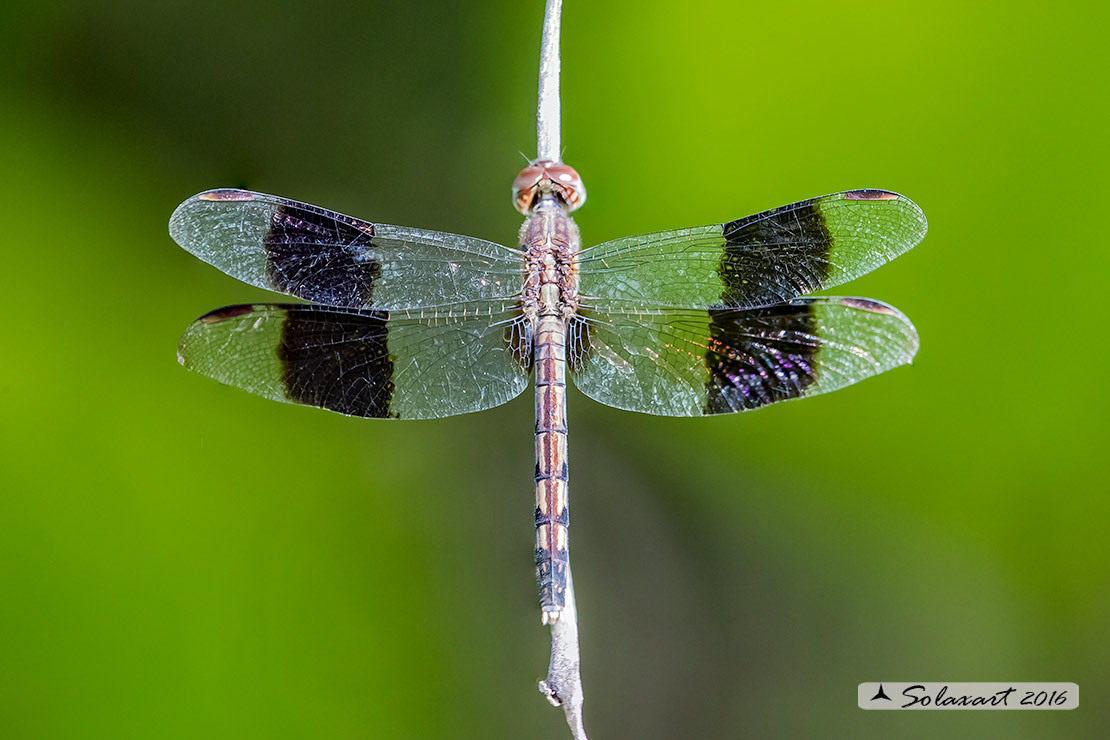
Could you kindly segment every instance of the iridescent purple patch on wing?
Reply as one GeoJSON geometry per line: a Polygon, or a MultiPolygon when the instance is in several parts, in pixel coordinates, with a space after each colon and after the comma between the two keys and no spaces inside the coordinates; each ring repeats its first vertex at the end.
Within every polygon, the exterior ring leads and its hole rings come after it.
{"type": "Polygon", "coordinates": [[[747,310],[709,310],[710,334],[705,360],[709,373],[705,414],[720,414],[754,409],[783,400],[801,397],[817,377],[815,356],[819,350],[817,318],[813,306],[805,303],[792,303],[747,310]]]}

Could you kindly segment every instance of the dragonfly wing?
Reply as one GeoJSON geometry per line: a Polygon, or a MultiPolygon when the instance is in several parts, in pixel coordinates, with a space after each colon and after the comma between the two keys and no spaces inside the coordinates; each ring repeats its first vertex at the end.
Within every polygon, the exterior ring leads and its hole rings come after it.
{"type": "Polygon", "coordinates": [[[256,304],[225,307],[203,316],[188,328],[179,345],[179,360],[186,368],[270,399],[323,408],[355,417],[427,419],[479,411],[506,403],[528,387],[530,346],[519,310],[509,307],[497,313],[487,307],[454,306],[450,311],[424,311],[424,315],[291,304],[256,304]]]}
{"type": "Polygon", "coordinates": [[[814,198],[727,223],[655,233],[619,239],[588,248],[579,254],[580,288],[584,305],[603,310],[614,306],[626,311],[650,304],[690,308],[721,306],[741,308],[776,304],[846,282],[867,273],[911,249],[924,237],[928,226],[922,210],[909,199],[885,190],[855,190],[814,198]]]}
{"type": "Polygon", "coordinates": [[[568,358],[576,386],[586,395],[611,407],[664,416],[700,416],[751,410],[780,401],[836,390],[911,361],[919,346],[916,331],[905,315],[889,305],[863,298],[816,297],[753,309],[659,309],[637,313],[586,312],[571,325],[568,358]]]}
{"type": "Polygon", "coordinates": [[[242,190],[226,189],[203,192],[183,202],[170,217],[170,235],[179,245],[202,260],[249,284],[322,304],[334,306],[388,310],[512,298],[522,294],[522,259],[519,251],[479,239],[440,232],[367,222],[319,207],[271,195],[242,190]]]}

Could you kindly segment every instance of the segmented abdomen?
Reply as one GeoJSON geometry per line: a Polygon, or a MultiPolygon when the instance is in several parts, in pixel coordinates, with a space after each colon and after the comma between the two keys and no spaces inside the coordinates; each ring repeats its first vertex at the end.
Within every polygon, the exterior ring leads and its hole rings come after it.
{"type": "Polygon", "coordinates": [[[567,503],[568,487],[566,398],[565,325],[562,317],[547,315],[539,318],[535,340],[536,400],[536,499],[535,520],[537,536],[535,553],[540,600],[545,624],[557,621],[565,603],[568,558],[567,545],[569,514],[567,503]]]}

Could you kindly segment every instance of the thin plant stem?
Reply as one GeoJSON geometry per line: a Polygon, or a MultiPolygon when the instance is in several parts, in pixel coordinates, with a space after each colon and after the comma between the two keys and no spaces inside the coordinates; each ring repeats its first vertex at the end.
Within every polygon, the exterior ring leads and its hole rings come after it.
{"type": "MultiPolygon", "coordinates": [[[[574,740],[588,740],[584,728],[582,711],[584,700],[581,678],[579,640],[573,578],[568,560],[565,605],[559,618],[551,625],[552,647],[547,678],[539,683],[539,689],[553,705],[562,707],[574,740]]],[[[537,159],[561,162],[560,55],[559,43],[562,0],[547,0],[541,45],[537,115],[537,159]]]]}

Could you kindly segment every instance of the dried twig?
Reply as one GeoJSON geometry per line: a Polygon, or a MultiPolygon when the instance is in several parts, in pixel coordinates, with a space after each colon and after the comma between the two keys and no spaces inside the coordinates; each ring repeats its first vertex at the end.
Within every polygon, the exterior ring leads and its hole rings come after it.
{"type": "MultiPolygon", "coordinates": [[[[573,580],[568,561],[565,607],[551,628],[552,640],[551,658],[547,678],[539,683],[540,690],[554,706],[562,706],[568,724],[575,740],[587,740],[582,717],[584,698],[581,681],[579,643],[573,580]]],[[[561,162],[560,69],[559,38],[562,0],[547,0],[541,47],[537,117],[537,158],[561,162]]]]}
{"type": "Polygon", "coordinates": [[[561,131],[560,82],[560,40],[561,0],[547,0],[543,29],[539,75],[539,92],[537,114],[537,158],[559,162],[561,160],[560,143],[561,131]]]}
{"type": "Polygon", "coordinates": [[[561,706],[575,740],[587,740],[583,724],[582,709],[584,701],[580,671],[580,662],[577,620],[572,574],[568,562],[565,607],[560,617],[552,626],[552,650],[547,679],[539,683],[540,690],[554,706],[561,706]]]}

